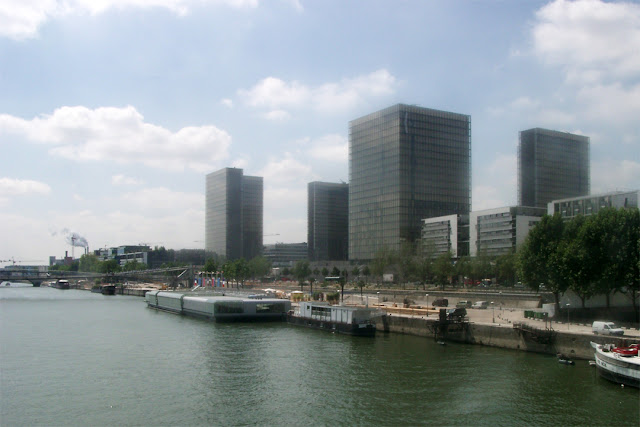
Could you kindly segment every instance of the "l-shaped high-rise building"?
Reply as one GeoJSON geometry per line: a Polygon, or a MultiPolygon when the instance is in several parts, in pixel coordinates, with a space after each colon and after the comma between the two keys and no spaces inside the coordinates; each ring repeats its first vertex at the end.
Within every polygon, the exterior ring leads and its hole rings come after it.
{"type": "Polygon", "coordinates": [[[349,260],[372,260],[377,251],[385,247],[392,250],[399,249],[403,241],[415,242],[421,235],[422,219],[454,214],[469,215],[471,205],[471,117],[467,115],[424,108],[411,105],[398,104],[351,121],[349,128],[349,260]]]}
{"type": "Polygon", "coordinates": [[[590,194],[590,137],[540,128],[534,128],[520,132],[518,152],[518,205],[531,207],[546,208],[548,203],[554,200],[584,196],[590,194]]]}
{"type": "Polygon", "coordinates": [[[249,260],[261,254],[263,245],[263,177],[243,176],[243,170],[236,168],[225,168],[206,175],[205,230],[205,249],[208,253],[213,252],[230,260],[242,258],[249,260]]]}

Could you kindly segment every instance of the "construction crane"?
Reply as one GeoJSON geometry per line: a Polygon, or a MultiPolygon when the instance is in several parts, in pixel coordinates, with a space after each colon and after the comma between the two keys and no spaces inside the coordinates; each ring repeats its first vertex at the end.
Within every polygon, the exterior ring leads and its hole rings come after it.
{"type": "Polygon", "coordinates": [[[15,260],[15,258],[13,256],[11,259],[7,260],[0,260],[0,263],[12,263],[12,265],[15,265],[17,263],[36,262],[40,263],[45,261],[39,260],[15,260]]]}

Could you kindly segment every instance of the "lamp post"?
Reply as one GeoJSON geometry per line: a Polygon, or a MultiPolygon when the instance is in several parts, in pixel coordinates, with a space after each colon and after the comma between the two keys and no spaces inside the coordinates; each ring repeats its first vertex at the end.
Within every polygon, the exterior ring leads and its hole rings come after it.
{"type": "Polygon", "coordinates": [[[379,307],[381,305],[380,298],[380,293],[381,292],[377,291],[377,295],[378,303],[379,307]]]}
{"type": "Polygon", "coordinates": [[[427,292],[426,296],[426,300],[427,312],[427,317],[429,314],[429,306],[428,299],[429,295],[427,292]]]}
{"type": "Polygon", "coordinates": [[[490,303],[492,307],[492,323],[495,323],[495,308],[494,303],[492,300],[490,303]]]}
{"type": "Polygon", "coordinates": [[[568,331],[570,327],[570,318],[569,311],[570,303],[566,303],[567,311],[567,327],[568,331]]]}

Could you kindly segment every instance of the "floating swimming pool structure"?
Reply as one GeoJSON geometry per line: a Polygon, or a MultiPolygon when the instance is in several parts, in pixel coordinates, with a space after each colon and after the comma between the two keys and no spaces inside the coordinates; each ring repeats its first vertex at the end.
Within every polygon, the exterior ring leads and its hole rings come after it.
{"type": "Polygon", "coordinates": [[[288,300],[273,298],[247,298],[228,296],[192,296],[182,293],[162,291],[148,291],[144,297],[148,307],[160,310],[223,322],[228,321],[284,321],[292,303],[288,300]]]}

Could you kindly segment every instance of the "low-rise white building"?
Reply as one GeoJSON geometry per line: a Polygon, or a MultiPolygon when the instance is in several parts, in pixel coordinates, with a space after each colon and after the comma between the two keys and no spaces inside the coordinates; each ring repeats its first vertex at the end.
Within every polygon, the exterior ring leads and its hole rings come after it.
{"type": "Polygon", "coordinates": [[[434,246],[436,256],[449,251],[452,253],[453,258],[458,258],[469,254],[469,215],[458,215],[454,214],[445,216],[423,219],[421,235],[423,242],[428,242],[434,246]]]}
{"type": "Polygon", "coordinates": [[[476,211],[472,211],[470,215],[470,223],[469,248],[471,256],[475,256],[480,252],[490,255],[502,255],[516,249],[525,239],[530,229],[538,223],[546,212],[545,208],[540,208],[520,206],[512,206],[476,211]]]}
{"type": "Polygon", "coordinates": [[[589,215],[598,213],[599,210],[610,207],[619,208],[639,207],[640,190],[635,190],[631,191],[621,191],[592,195],[555,200],[547,204],[547,213],[551,215],[558,213],[564,218],[571,218],[580,215],[589,215]]]}

